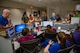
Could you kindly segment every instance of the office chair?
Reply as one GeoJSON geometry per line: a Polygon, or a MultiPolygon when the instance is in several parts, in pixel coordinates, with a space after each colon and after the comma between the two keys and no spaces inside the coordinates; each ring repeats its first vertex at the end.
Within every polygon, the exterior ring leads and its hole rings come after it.
{"type": "Polygon", "coordinates": [[[26,42],[21,43],[20,46],[23,51],[23,53],[37,53],[41,50],[40,49],[38,46],[40,39],[33,39],[35,40],[31,40],[26,42]]]}
{"type": "Polygon", "coordinates": [[[80,53],[80,45],[76,45],[75,43],[75,46],[73,50],[75,53],[80,53]]]}
{"type": "Polygon", "coordinates": [[[68,41],[70,42],[71,46],[74,44],[74,41],[72,37],[68,34],[65,35],[67,36],[65,36],[68,41]]]}
{"type": "Polygon", "coordinates": [[[75,44],[70,47],[63,49],[60,50],[56,53],[70,53],[70,52],[75,46],[75,44]]]}

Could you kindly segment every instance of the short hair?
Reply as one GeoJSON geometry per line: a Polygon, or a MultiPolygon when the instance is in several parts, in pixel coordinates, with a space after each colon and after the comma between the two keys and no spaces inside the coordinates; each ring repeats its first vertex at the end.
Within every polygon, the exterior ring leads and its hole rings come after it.
{"type": "Polygon", "coordinates": [[[47,28],[52,28],[51,25],[47,25],[47,28]]]}
{"type": "Polygon", "coordinates": [[[10,14],[10,10],[6,9],[5,10],[4,8],[3,13],[9,12],[10,14]]]}
{"type": "Polygon", "coordinates": [[[22,31],[22,35],[25,36],[26,36],[29,31],[29,29],[28,28],[24,28],[22,31]]]}
{"type": "Polygon", "coordinates": [[[26,15],[26,11],[25,13],[24,11],[23,16],[26,15]]]}

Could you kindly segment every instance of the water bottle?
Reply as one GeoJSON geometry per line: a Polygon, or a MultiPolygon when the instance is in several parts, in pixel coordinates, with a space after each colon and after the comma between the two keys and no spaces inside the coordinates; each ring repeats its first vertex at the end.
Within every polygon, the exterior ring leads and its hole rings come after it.
{"type": "Polygon", "coordinates": [[[40,25],[39,24],[37,29],[38,31],[39,33],[41,29],[40,25]]]}
{"type": "Polygon", "coordinates": [[[53,27],[53,31],[57,32],[56,31],[56,27],[54,23],[53,27]]]}

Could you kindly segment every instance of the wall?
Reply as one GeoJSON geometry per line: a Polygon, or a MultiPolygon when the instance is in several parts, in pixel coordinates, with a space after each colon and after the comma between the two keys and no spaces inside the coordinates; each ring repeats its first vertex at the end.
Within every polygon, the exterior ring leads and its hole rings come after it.
{"type": "MultiPolygon", "coordinates": [[[[15,2],[14,2],[7,0],[0,0],[0,14],[2,14],[3,9],[7,8],[8,9],[11,11],[11,18],[13,25],[20,24],[21,22],[21,18],[23,14],[24,11],[28,12],[30,15],[31,11],[31,10],[28,5],[23,4],[15,2]]],[[[0,48],[0,53],[13,53],[12,44],[11,46],[11,41],[8,39],[6,39],[2,37],[0,37],[0,43],[1,41],[0,48]]],[[[33,11],[36,10],[40,10],[42,8],[35,7],[34,6],[33,11]]]]}
{"type": "MultiPolygon", "coordinates": [[[[21,18],[23,14],[24,10],[25,11],[29,14],[31,14],[31,8],[30,10],[29,5],[21,4],[23,3],[14,2],[7,0],[1,0],[0,3],[0,14],[1,14],[3,9],[7,8],[10,9],[11,13],[11,18],[13,25],[20,24],[21,22],[21,18]],[[4,1],[5,1],[5,2],[4,3],[4,1]]],[[[33,7],[32,11],[39,10],[41,10],[43,8],[33,7]]]]}
{"type": "Polygon", "coordinates": [[[11,13],[11,18],[13,25],[16,25],[21,23],[21,20],[24,10],[16,9],[10,9],[11,13]]]}
{"type": "Polygon", "coordinates": [[[51,4],[47,6],[47,9],[48,17],[50,17],[52,12],[55,12],[61,15],[61,16],[65,16],[65,14],[69,13],[67,12],[75,9],[77,4],[75,3],[69,3],[67,4],[51,4]],[[57,11],[57,9],[58,9],[58,10],[57,11]]]}
{"type": "MultiPolygon", "coordinates": [[[[13,8],[24,9],[30,8],[30,5],[23,4],[21,3],[8,0],[0,0],[0,6],[5,7],[13,8]]],[[[33,6],[34,9],[41,9],[43,8],[35,7],[33,6]]]]}

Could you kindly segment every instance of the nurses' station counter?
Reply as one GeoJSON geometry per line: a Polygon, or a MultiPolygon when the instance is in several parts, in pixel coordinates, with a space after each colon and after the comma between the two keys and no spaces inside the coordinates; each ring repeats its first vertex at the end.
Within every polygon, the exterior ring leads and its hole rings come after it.
{"type": "Polygon", "coordinates": [[[75,29],[76,27],[76,25],[74,24],[63,24],[55,23],[53,24],[57,27],[55,28],[61,27],[61,29],[66,30],[75,29]]]}
{"type": "Polygon", "coordinates": [[[70,24],[58,23],[54,23],[54,24],[57,28],[60,27],[62,28],[60,29],[69,30],[74,29],[78,26],[80,25],[80,17],[71,17],[71,23],[70,24]]]}

